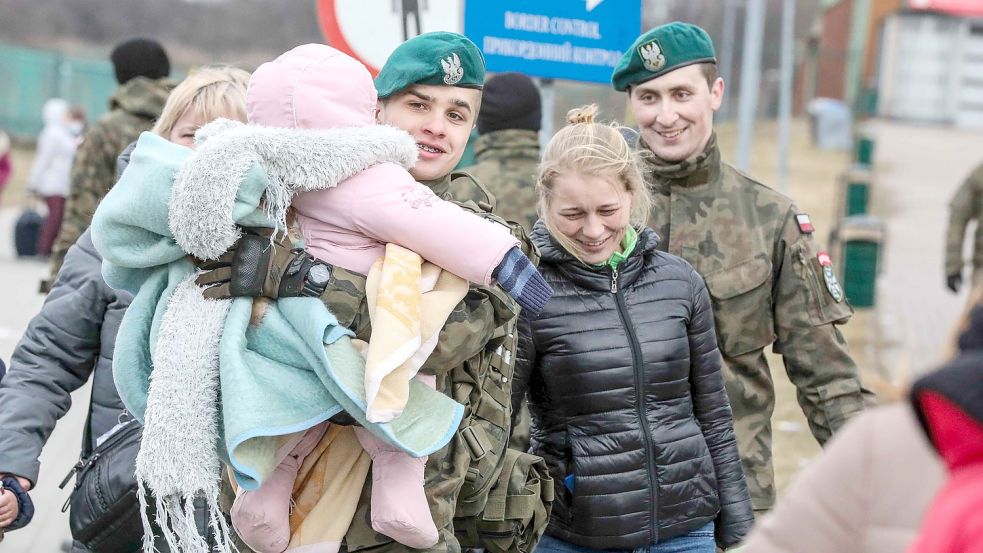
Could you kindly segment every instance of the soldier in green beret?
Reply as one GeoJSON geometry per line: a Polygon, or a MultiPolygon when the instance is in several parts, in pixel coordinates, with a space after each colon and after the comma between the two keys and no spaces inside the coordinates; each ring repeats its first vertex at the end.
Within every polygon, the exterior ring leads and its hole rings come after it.
{"type": "Polygon", "coordinates": [[[637,153],[655,202],[648,224],[661,235],[660,249],[687,259],[704,278],[712,298],[718,342],[725,361],[725,382],[731,403],[740,452],[755,511],[772,508],[775,496],[771,446],[775,392],[764,349],[769,346],[780,353],[814,437],[822,444],[849,419],[873,401],[873,394],[861,384],[857,367],[837,326],[846,322],[853,313],[833,272],[830,257],[816,241],[811,219],[788,198],[722,161],[713,129],[713,116],[723,98],[724,82],[718,75],[714,47],[706,31],[694,25],[675,22],[656,27],[637,38],[612,73],[613,88],[626,92],[641,134],[637,153]]]}
{"type": "MultiPolygon", "coordinates": [[[[437,375],[437,388],[465,406],[465,419],[448,446],[429,456],[425,472],[425,492],[439,536],[437,544],[421,551],[458,553],[463,549],[455,532],[454,515],[469,517],[473,512],[462,513],[461,505],[483,495],[500,474],[509,434],[511,415],[511,377],[515,354],[516,303],[500,289],[474,286],[448,318],[434,350],[421,370],[437,375]]],[[[396,48],[376,78],[378,122],[402,128],[415,139],[419,152],[418,162],[409,172],[438,196],[505,225],[503,221],[487,212],[490,202],[473,202],[464,191],[483,188],[469,175],[451,172],[462,156],[477,117],[485,75],[484,60],[479,48],[464,36],[446,31],[421,34],[396,48]]],[[[259,263],[241,263],[234,248],[199,277],[198,283],[211,285],[204,296],[223,299],[234,295],[280,297],[279,282],[301,255],[285,239],[264,250],[259,263]]],[[[321,298],[341,324],[353,330],[358,338],[368,340],[372,329],[365,298],[365,276],[332,266],[325,284],[312,274],[302,278],[315,289],[322,289],[321,298]]],[[[370,511],[371,483],[368,479],[342,551],[403,552],[409,548],[373,530],[370,511]]],[[[525,254],[538,261],[520,225],[512,225],[511,230],[521,240],[525,254]]],[[[343,413],[331,422],[350,425],[354,420],[343,413]]],[[[509,542],[527,537],[512,535],[496,539],[509,542]]],[[[534,546],[535,536],[526,541],[534,546]]]]}

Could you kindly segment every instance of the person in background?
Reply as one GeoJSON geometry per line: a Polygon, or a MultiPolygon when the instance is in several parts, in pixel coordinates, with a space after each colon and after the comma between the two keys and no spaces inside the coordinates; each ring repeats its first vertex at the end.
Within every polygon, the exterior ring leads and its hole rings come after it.
{"type": "Polygon", "coordinates": [[[565,484],[556,493],[549,525],[537,551],[543,553],[589,553],[612,550],[658,553],[711,553],[738,544],[755,520],[737,449],[730,407],[723,381],[709,297],[703,279],[684,259],[658,250],[659,236],[643,224],[651,201],[631,150],[616,127],[594,122],[596,105],[569,112],[569,124],[555,135],[545,149],[538,180],[540,218],[530,236],[541,253],[539,269],[555,293],[539,315],[521,311],[517,357],[512,392],[513,414],[527,395],[533,421],[530,452],[545,458],[555,481],[565,484]]]}
{"type": "Polygon", "coordinates": [[[963,270],[964,266],[963,247],[967,227],[972,220],[976,222],[971,260],[972,270],[971,277],[974,286],[981,281],[983,264],[983,225],[979,224],[983,210],[983,164],[979,164],[965,179],[949,203],[949,220],[947,229],[944,268],[947,288],[954,293],[959,291],[963,282],[963,270]]]}
{"type": "Polygon", "coordinates": [[[466,191],[474,201],[489,201],[494,213],[507,220],[521,224],[526,232],[530,232],[537,218],[535,210],[536,201],[535,182],[540,155],[539,134],[542,118],[540,93],[530,78],[520,73],[504,73],[493,76],[486,81],[477,120],[478,139],[475,143],[475,164],[463,169],[483,184],[493,198],[486,198],[474,192],[472,186],[466,191]]]}
{"type": "MultiPolygon", "coordinates": [[[[0,384],[0,478],[13,477],[26,492],[36,485],[40,468],[39,456],[55,425],[71,406],[71,393],[91,380],[93,384],[92,400],[89,406],[90,442],[82,444],[83,452],[91,452],[100,436],[115,426],[124,410],[113,380],[112,364],[119,324],[133,297],[126,292],[110,289],[101,274],[102,260],[93,246],[89,231],[83,233],[64,258],[64,263],[39,313],[33,318],[11,357],[9,371],[0,384]]],[[[203,124],[220,117],[245,121],[245,92],[250,74],[238,68],[201,68],[174,90],[153,130],[170,141],[190,147],[194,146],[194,133],[203,124]]],[[[83,553],[81,546],[77,544],[72,552],[83,553]]]]}
{"type": "Polygon", "coordinates": [[[0,129],[0,195],[1,197],[5,186],[9,179],[12,172],[11,151],[11,142],[9,137],[6,132],[0,129]]]}
{"type": "Polygon", "coordinates": [[[694,25],[674,21],[640,35],[616,66],[611,79],[615,90],[626,92],[641,135],[636,153],[654,200],[649,223],[661,238],[657,249],[685,258],[705,279],[712,303],[717,338],[724,361],[724,379],[730,400],[744,470],[756,512],[772,508],[775,498],[771,437],[775,392],[765,349],[770,346],[782,359],[814,438],[824,444],[847,420],[863,411],[874,396],[860,381],[857,367],[837,326],[848,320],[853,313],[834,274],[831,258],[816,241],[812,220],[789,199],[722,161],[713,126],[713,116],[721,104],[725,83],[718,75],[714,47],[706,31],[694,25]]]}
{"type": "Polygon", "coordinates": [[[51,250],[51,280],[55,279],[68,250],[88,227],[98,204],[115,182],[116,159],[127,145],[135,141],[141,132],[149,130],[160,115],[167,97],[174,85],[167,77],[170,73],[170,62],[162,46],[155,41],[146,39],[132,39],[118,44],[113,50],[110,57],[119,86],[109,101],[110,110],[96,121],[84,134],[71,169],[71,184],[64,210],[63,222],[51,250]]]}
{"type": "Polygon", "coordinates": [[[61,225],[64,205],[69,192],[71,166],[77,143],[77,135],[73,132],[69,112],[69,105],[64,99],[54,98],[46,101],[43,108],[44,127],[37,140],[37,150],[27,183],[27,189],[45,202],[47,209],[47,215],[38,237],[37,254],[41,256],[49,256],[54,241],[61,225]]]}
{"type": "Polygon", "coordinates": [[[74,105],[68,110],[69,127],[73,134],[77,139],[80,144],[80,142],[87,125],[87,115],[85,110],[82,106],[74,105]]]}

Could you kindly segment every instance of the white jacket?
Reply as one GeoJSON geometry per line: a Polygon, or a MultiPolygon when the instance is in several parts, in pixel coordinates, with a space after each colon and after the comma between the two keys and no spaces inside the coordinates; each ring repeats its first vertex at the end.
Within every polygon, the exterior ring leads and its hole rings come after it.
{"type": "Polygon", "coordinates": [[[71,167],[77,143],[77,138],[70,128],[66,119],[68,105],[64,100],[52,99],[46,102],[43,109],[45,126],[38,138],[36,156],[28,180],[28,189],[44,197],[53,196],[67,197],[69,192],[71,167]]]}

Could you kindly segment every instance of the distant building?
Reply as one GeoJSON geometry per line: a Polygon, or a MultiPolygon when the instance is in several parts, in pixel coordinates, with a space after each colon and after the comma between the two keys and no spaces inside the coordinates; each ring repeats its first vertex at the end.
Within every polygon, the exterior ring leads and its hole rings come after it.
{"type": "MultiPolygon", "coordinates": [[[[965,128],[983,128],[983,8],[978,1],[974,2],[976,12],[967,10],[962,1],[935,2],[954,6],[950,11],[904,11],[891,14],[885,19],[881,29],[877,111],[878,116],[917,121],[950,124],[965,128]]],[[[929,0],[920,0],[920,4],[930,4],[929,0]]]]}
{"type": "Polygon", "coordinates": [[[796,88],[796,110],[801,113],[812,99],[822,97],[846,101],[851,95],[848,90],[851,52],[850,47],[855,17],[859,19],[861,49],[853,54],[857,57],[860,72],[854,97],[861,102],[876,85],[876,60],[878,29],[885,16],[903,7],[904,0],[824,0],[821,14],[811,30],[797,71],[796,88]]]}
{"type": "Polygon", "coordinates": [[[953,125],[970,128],[983,128],[983,3],[979,0],[824,0],[823,10],[810,33],[798,67],[796,83],[796,109],[800,113],[812,99],[821,97],[849,101],[857,114],[953,125]]]}

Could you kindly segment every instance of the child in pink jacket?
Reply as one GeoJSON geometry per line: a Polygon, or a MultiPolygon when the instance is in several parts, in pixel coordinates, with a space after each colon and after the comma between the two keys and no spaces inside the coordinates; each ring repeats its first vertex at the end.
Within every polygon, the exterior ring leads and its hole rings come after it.
{"type": "MultiPolygon", "coordinates": [[[[374,262],[385,254],[385,243],[394,243],[420,254],[424,259],[473,283],[489,285],[496,281],[525,308],[538,312],[552,294],[551,289],[518,248],[518,242],[504,226],[487,221],[439,198],[396,163],[377,164],[332,188],[299,194],[292,200],[292,208],[309,253],[329,263],[366,275],[374,262]]],[[[360,62],[326,45],[309,44],[292,50],[259,67],[253,74],[246,96],[249,124],[302,129],[352,128],[374,126],[377,96],[370,74],[360,62]]],[[[373,529],[411,547],[424,549],[437,543],[438,536],[423,489],[425,458],[413,458],[360,427],[356,431],[359,441],[373,459],[371,513],[373,529]]],[[[240,491],[233,508],[232,521],[243,540],[257,551],[283,551],[289,541],[288,506],[297,469],[324,432],[323,424],[281,449],[289,451],[274,474],[255,492],[240,491]]],[[[434,387],[434,377],[416,376],[434,387]]]]}

